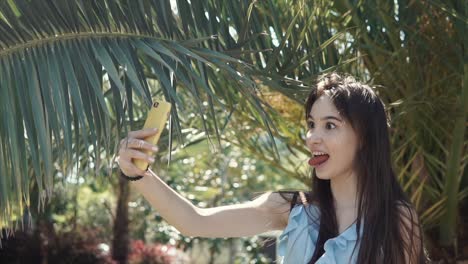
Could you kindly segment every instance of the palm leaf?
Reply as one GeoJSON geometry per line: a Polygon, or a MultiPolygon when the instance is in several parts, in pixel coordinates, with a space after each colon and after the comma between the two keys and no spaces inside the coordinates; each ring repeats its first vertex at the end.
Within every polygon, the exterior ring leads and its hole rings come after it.
{"type": "MultiPolygon", "coordinates": [[[[109,139],[116,141],[122,137],[122,128],[128,129],[128,124],[142,118],[140,108],[149,105],[153,97],[161,89],[166,100],[176,103],[173,114],[176,130],[181,131],[177,109],[184,107],[177,93],[191,94],[200,107],[205,100],[230,108],[243,96],[247,97],[246,108],[259,118],[264,120],[267,128],[272,126],[256,93],[256,85],[247,76],[237,74],[247,65],[215,50],[198,49],[196,38],[189,42],[176,42],[170,38],[179,39],[184,35],[177,26],[169,1],[144,1],[137,3],[130,1],[46,1],[39,3],[20,0],[0,2],[0,34],[6,36],[0,41],[1,89],[3,103],[1,125],[6,129],[0,129],[1,155],[1,183],[3,189],[0,204],[1,215],[0,226],[8,225],[15,215],[21,215],[24,202],[29,205],[29,187],[32,183],[38,187],[38,206],[42,207],[46,198],[51,196],[54,176],[57,168],[52,167],[55,161],[64,173],[81,155],[85,155],[82,161],[92,160],[89,151],[80,151],[83,145],[92,150],[94,158],[99,157],[99,149],[103,146],[110,146],[109,139]],[[206,78],[212,78],[219,69],[226,82],[216,88],[206,78]],[[147,78],[158,80],[159,86],[149,87],[147,78]],[[52,148],[60,148],[59,155],[53,156],[52,148]],[[111,131],[110,124],[117,123],[117,130],[111,131]],[[25,170],[31,164],[33,171],[25,170]]],[[[204,120],[206,132],[219,135],[217,122],[213,127],[204,119],[205,109],[199,108],[198,115],[204,120]]],[[[211,108],[209,118],[217,119],[211,108]]],[[[194,36],[186,36],[187,40],[194,36]]]]}

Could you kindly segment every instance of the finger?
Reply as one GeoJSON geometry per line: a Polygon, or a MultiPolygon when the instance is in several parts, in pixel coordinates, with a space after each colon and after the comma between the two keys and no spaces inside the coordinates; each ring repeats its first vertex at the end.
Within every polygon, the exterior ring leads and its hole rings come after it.
{"type": "Polygon", "coordinates": [[[157,152],[159,150],[158,147],[144,140],[140,139],[132,138],[133,139],[129,139],[127,145],[126,143],[126,148],[141,149],[148,150],[153,152],[157,152]]]}
{"type": "Polygon", "coordinates": [[[119,151],[119,161],[125,160],[131,162],[133,158],[134,159],[140,159],[150,163],[154,163],[154,159],[153,155],[147,153],[140,150],[128,148],[121,148],[119,151]]]}
{"type": "Polygon", "coordinates": [[[129,132],[128,135],[129,138],[134,138],[143,139],[150,136],[157,134],[159,132],[157,128],[149,128],[145,129],[134,131],[129,132]]]}
{"type": "Polygon", "coordinates": [[[126,160],[133,159],[138,159],[143,160],[147,162],[152,163],[155,161],[154,157],[151,156],[145,153],[138,150],[130,149],[129,148],[126,152],[126,160]]]}
{"type": "Polygon", "coordinates": [[[126,175],[132,177],[132,176],[141,175],[145,175],[146,171],[144,170],[142,170],[137,167],[130,161],[126,160],[122,160],[120,163],[120,167],[122,171],[126,175]]]}

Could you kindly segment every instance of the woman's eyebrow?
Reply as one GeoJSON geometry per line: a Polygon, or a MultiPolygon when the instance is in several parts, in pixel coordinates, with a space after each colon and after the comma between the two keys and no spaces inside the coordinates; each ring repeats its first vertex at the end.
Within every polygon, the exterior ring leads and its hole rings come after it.
{"type": "MultiPolygon", "coordinates": [[[[343,121],[339,118],[334,116],[326,116],[321,118],[322,121],[327,120],[331,120],[329,119],[335,120],[341,122],[343,121]]],[[[314,120],[314,118],[310,115],[309,114],[308,120],[314,120]]]]}

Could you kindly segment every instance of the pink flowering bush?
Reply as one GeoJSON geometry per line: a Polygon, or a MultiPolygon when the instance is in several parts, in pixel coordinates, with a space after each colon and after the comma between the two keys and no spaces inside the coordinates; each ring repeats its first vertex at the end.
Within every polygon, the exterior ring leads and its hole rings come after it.
{"type": "Polygon", "coordinates": [[[146,244],[141,240],[135,240],[131,242],[131,252],[129,256],[129,264],[161,264],[184,263],[188,263],[189,259],[187,255],[182,251],[171,245],[159,244],[146,244]]]}

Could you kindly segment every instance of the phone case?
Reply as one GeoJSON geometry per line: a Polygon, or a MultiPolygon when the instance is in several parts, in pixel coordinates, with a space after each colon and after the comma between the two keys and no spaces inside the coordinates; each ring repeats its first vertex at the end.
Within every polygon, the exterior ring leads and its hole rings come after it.
{"type": "MultiPolygon", "coordinates": [[[[143,129],[150,128],[158,128],[158,132],[154,135],[146,138],[144,140],[154,145],[156,145],[160,138],[162,132],[165,126],[166,122],[169,117],[171,108],[171,104],[167,102],[163,101],[154,101],[150,111],[149,112],[143,128],[143,129]]],[[[143,170],[147,170],[149,166],[148,162],[140,159],[134,159],[133,162],[137,167],[143,170]]],[[[151,152],[148,150],[142,150],[147,154],[151,155],[151,152]]]]}

